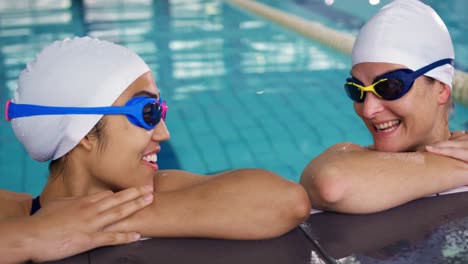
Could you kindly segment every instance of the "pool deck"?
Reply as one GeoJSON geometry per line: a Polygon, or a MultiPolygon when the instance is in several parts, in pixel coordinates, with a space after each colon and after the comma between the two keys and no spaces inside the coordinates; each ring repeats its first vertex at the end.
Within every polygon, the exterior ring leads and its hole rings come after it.
{"type": "Polygon", "coordinates": [[[468,258],[468,250],[462,245],[467,236],[468,220],[468,192],[458,193],[420,199],[396,208],[379,213],[363,215],[351,215],[327,212],[311,215],[306,222],[283,236],[274,239],[253,241],[239,241],[204,239],[174,238],[155,238],[121,246],[107,247],[94,250],[60,261],[49,263],[175,263],[202,263],[206,264],[213,263],[239,264],[260,263],[292,263],[296,264],[325,263],[354,263],[355,259],[361,263],[449,263],[454,251],[458,260],[464,257],[468,258]]]}

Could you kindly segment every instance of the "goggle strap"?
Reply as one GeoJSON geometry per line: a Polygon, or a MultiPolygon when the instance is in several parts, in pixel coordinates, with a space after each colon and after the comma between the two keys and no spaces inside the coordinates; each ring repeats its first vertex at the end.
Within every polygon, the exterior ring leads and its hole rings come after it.
{"type": "Polygon", "coordinates": [[[132,114],[131,107],[125,106],[101,107],[88,107],[84,108],[78,107],[61,107],[45,106],[25,104],[16,104],[8,100],[7,105],[6,114],[6,118],[8,121],[14,118],[27,117],[31,116],[44,115],[52,115],[75,114],[81,114],[85,115],[88,114],[92,115],[101,114],[105,115],[112,114],[132,114]]]}
{"type": "Polygon", "coordinates": [[[430,64],[416,71],[411,74],[413,78],[416,78],[436,68],[446,64],[454,65],[454,59],[448,58],[444,59],[442,59],[433,63],[430,64]]]}

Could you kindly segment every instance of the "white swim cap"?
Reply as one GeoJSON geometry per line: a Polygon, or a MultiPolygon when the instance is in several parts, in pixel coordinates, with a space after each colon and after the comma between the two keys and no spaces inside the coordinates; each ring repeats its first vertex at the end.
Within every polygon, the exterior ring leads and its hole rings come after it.
{"type": "MultiPolygon", "coordinates": [[[[50,106],[79,106],[83,107],[100,106],[110,106],[130,84],[143,74],[150,70],[146,63],[136,54],[128,49],[113,43],[87,37],[56,41],[42,50],[33,61],[29,62],[20,75],[13,102],[20,104],[32,104],[50,106]]],[[[89,132],[101,118],[103,115],[45,115],[11,119],[11,123],[16,136],[33,159],[43,161],[60,158],[75,147],[89,132]]]]}
{"type": "MultiPolygon", "coordinates": [[[[448,31],[443,21],[431,7],[417,0],[395,0],[382,8],[375,16],[368,21],[360,31],[356,39],[352,52],[352,65],[364,62],[380,62],[400,64],[405,66],[412,70],[416,70],[436,61],[447,58],[454,58],[454,51],[451,39],[448,31]]],[[[446,84],[452,87],[452,80],[454,73],[454,66],[447,64],[429,71],[425,74],[446,84]]]]}

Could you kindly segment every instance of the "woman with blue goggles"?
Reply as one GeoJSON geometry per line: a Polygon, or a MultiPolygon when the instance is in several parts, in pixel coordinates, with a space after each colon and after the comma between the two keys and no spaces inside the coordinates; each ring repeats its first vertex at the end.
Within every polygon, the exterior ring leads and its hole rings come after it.
{"type": "MultiPolygon", "coordinates": [[[[258,169],[242,169],[222,172],[208,177],[180,170],[159,170],[158,158],[162,142],[168,140],[170,136],[165,121],[167,106],[160,96],[149,67],[139,56],[124,47],[105,41],[84,37],[55,42],[47,47],[21,73],[15,98],[6,104],[6,119],[10,121],[16,135],[32,158],[39,161],[51,161],[49,167],[49,179],[40,196],[18,202],[4,201],[14,208],[27,208],[31,217],[38,217],[58,199],[80,196],[90,198],[100,208],[106,209],[112,205],[123,211],[126,218],[105,214],[107,221],[100,219],[100,209],[86,215],[86,219],[99,219],[100,223],[106,223],[105,231],[119,234],[152,237],[204,237],[230,239],[258,239],[275,237],[290,231],[310,215],[310,204],[305,191],[299,184],[285,179],[269,171],[258,169]],[[93,197],[111,192],[123,192],[116,197],[98,199],[93,197]],[[123,208],[116,206],[128,200],[140,202],[123,208]]],[[[85,243],[88,247],[74,247],[66,252],[53,252],[59,256],[63,257],[107,243],[85,243]]],[[[63,230],[61,241],[75,240],[73,234],[82,234],[73,230],[63,230]]],[[[18,218],[29,219],[24,213],[24,209],[13,211],[18,218]]],[[[90,231],[103,233],[102,225],[94,224],[98,227],[90,231]]],[[[79,221],[83,217],[76,216],[77,224],[69,226],[82,228],[79,221]]],[[[136,240],[127,239],[114,242],[123,243],[136,240]]],[[[77,204],[77,215],[83,205],[77,204]]],[[[65,218],[70,221],[76,218],[65,218]]]]}
{"type": "Polygon", "coordinates": [[[365,147],[350,143],[342,143],[334,145],[312,160],[306,167],[301,177],[301,183],[310,195],[312,205],[320,209],[350,213],[373,213],[397,206],[418,198],[450,190],[461,191],[468,183],[468,135],[461,132],[451,133],[447,122],[454,105],[451,96],[452,79],[454,72],[454,52],[449,32],[440,18],[431,7],[418,0],[395,0],[385,6],[362,27],[353,46],[351,77],[345,80],[344,88],[347,95],[353,102],[354,111],[362,120],[373,139],[373,145],[365,147]]]}

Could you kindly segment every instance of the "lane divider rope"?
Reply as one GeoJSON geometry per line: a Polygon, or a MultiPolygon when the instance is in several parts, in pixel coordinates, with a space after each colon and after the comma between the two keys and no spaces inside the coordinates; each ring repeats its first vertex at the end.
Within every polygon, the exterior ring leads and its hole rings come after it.
{"type": "MultiPolygon", "coordinates": [[[[230,0],[226,1],[233,6],[266,19],[289,29],[306,37],[335,49],[345,54],[350,55],[355,40],[355,36],[349,33],[342,32],[325,26],[317,22],[311,21],[279,10],[258,2],[250,0],[230,0]]],[[[453,81],[452,82],[452,96],[457,102],[468,107],[468,73],[456,69],[453,81]]]]}

